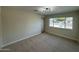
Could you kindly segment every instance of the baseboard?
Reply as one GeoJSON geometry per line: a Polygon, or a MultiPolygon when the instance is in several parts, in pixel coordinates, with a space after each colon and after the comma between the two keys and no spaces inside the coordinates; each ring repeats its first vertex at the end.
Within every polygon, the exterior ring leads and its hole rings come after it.
{"type": "Polygon", "coordinates": [[[6,46],[10,45],[23,40],[26,39],[27,39],[34,36],[41,34],[42,33],[38,33],[38,34],[31,35],[31,36],[20,39],[9,43],[2,45],[1,48],[5,47],[6,46]]]}
{"type": "Polygon", "coordinates": [[[75,42],[79,43],[79,40],[75,38],[71,38],[64,36],[63,36],[56,34],[45,32],[52,35],[54,35],[65,38],[72,40],[75,42]]]}

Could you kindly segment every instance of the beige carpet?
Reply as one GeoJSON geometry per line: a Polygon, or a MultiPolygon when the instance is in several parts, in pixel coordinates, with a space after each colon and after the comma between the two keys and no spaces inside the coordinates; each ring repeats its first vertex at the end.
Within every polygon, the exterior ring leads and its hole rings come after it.
{"type": "Polygon", "coordinates": [[[51,35],[44,33],[30,38],[28,39],[26,39],[24,40],[13,44],[5,47],[2,49],[10,49],[7,51],[18,52],[75,52],[79,51],[79,44],[72,41],[68,39],[63,38],[56,36],[51,35]]]}

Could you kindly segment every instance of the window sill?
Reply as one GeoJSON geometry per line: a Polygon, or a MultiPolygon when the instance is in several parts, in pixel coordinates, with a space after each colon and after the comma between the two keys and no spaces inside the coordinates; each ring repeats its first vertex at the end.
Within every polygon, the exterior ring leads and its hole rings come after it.
{"type": "Polygon", "coordinates": [[[74,30],[72,29],[63,28],[53,27],[49,27],[51,28],[58,29],[69,30],[74,30]]]}

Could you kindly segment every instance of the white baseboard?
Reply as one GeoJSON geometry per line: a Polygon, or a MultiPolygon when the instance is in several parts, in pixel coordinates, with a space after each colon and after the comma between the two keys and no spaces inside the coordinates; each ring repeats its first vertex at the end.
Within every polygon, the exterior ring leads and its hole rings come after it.
{"type": "Polygon", "coordinates": [[[72,38],[71,36],[71,38],[67,36],[54,33],[55,34],[47,32],[46,33],[50,34],[55,35],[66,38],[77,41],[78,43],[79,41],[77,38],[72,38]]]}
{"type": "Polygon", "coordinates": [[[4,47],[10,45],[23,40],[26,39],[27,39],[36,35],[42,34],[40,33],[32,35],[31,36],[20,39],[9,43],[7,43],[1,46],[2,49],[4,47]]]}

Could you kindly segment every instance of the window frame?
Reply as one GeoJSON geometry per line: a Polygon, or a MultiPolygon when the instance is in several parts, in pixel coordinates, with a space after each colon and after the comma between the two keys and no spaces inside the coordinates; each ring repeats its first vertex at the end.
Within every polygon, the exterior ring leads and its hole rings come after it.
{"type": "Polygon", "coordinates": [[[50,26],[50,19],[54,18],[58,18],[57,17],[53,17],[49,18],[49,27],[57,28],[62,29],[74,30],[73,29],[73,21],[74,17],[72,16],[62,16],[60,17],[65,17],[64,26],[64,28],[58,27],[54,27],[54,19],[53,22],[53,26],[50,26]],[[72,29],[68,28],[66,28],[66,18],[68,17],[72,17],[73,18],[72,21],[72,29]]]}

